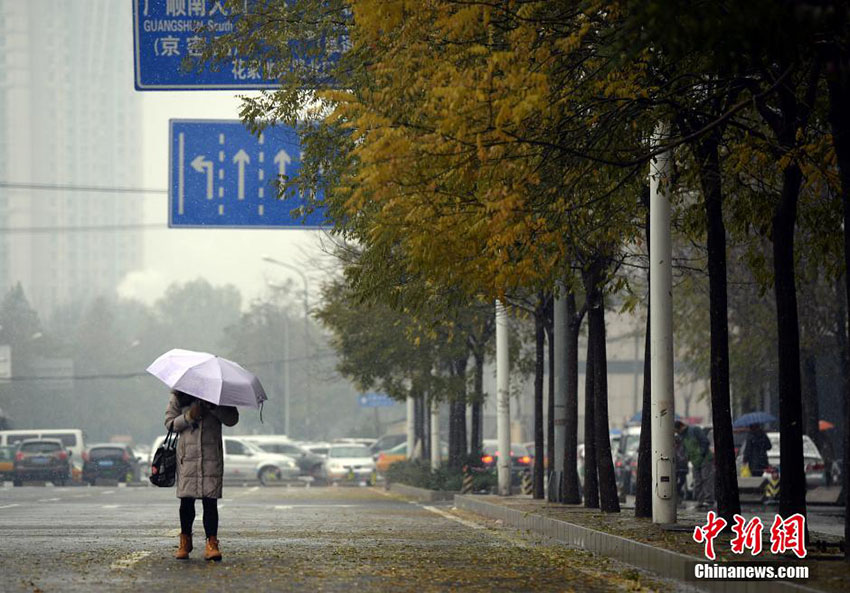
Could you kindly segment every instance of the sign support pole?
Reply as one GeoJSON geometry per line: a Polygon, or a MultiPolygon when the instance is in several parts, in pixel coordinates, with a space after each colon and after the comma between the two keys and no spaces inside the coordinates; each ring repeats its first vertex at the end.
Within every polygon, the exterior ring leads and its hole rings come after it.
{"type": "MultiPolygon", "coordinates": [[[[675,460],[673,430],[674,408],[672,314],[672,249],[670,219],[670,151],[664,151],[650,162],[650,319],[652,443],[652,514],[654,523],[671,524],[676,522],[675,460]]],[[[655,144],[664,143],[669,137],[669,124],[662,122],[656,127],[655,144]]]]}

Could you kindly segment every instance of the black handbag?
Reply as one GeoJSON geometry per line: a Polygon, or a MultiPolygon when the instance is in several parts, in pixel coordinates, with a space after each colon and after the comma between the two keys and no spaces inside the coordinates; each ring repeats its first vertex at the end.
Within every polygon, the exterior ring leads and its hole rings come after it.
{"type": "Polygon", "coordinates": [[[178,434],[170,428],[164,442],[158,447],[154,455],[151,463],[150,482],[157,487],[173,487],[176,481],[177,459],[176,446],[178,434]]]}

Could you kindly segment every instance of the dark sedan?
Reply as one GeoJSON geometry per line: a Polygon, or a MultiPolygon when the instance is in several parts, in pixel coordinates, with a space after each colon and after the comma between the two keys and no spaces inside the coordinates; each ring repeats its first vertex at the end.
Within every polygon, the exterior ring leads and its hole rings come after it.
{"type": "MultiPolygon", "coordinates": [[[[520,483],[522,478],[523,473],[531,469],[533,458],[528,450],[524,445],[517,443],[512,443],[510,452],[511,460],[511,477],[512,484],[516,485],[520,483]]],[[[488,468],[496,468],[498,459],[500,455],[498,448],[498,442],[494,440],[484,440],[483,445],[482,464],[488,468]]]]}
{"type": "Polygon", "coordinates": [[[57,485],[65,485],[71,476],[71,468],[70,453],[59,439],[32,439],[19,442],[15,455],[13,484],[20,487],[24,481],[37,480],[51,481],[57,485]]]}
{"type": "Polygon", "coordinates": [[[90,446],[83,454],[83,480],[88,483],[94,485],[98,479],[115,480],[125,482],[136,481],[140,480],[140,470],[139,463],[131,447],[118,444],[100,444],[90,446]]]}

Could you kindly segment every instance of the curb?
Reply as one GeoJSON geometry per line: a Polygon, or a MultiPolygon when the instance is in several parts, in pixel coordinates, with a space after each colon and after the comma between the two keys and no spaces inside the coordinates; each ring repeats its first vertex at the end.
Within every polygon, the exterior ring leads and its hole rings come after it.
{"type": "Polygon", "coordinates": [[[784,581],[698,581],[693,579],[693,565],[702,559],[654,547],[650,545],[552,518],[513,509],[481,500],[469,495],[455,495],[454,500],[456,508],[504,521],[504,525],[545,535],[557,540],[600,555],[611,557],[626,563],[652,572],[659,576],[686,583],[698,589],[715,593],[761,593],[768,589],[773,593],[820,593],[820,590],[784,581]]]}
{"type": "Polygon", "coordinates": [[[386,484],[386,489],[397,494],[418,500],[422,502],[428,502],[451,501],[459,494],[457,491],[440,491],[427,489],[396,483],[386,484]]]}

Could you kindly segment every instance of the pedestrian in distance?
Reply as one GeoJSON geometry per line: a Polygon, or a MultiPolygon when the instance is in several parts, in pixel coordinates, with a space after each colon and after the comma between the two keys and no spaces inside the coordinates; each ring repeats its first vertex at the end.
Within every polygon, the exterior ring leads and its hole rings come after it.
{"type": "Polygon", "coordinates": [[[756,477],[761,477],[765,469],[769,464],[767,452],[772,448],[772,444],[763,429],[762,424],[750,424],[745,447],[743,461],[749,468],[751,476],[756,477]]]}
{"type": "Polygon", "coordinates": [[[714,460],[709,441],[703,430],[698,426],[690,426],[680,420],[675,420],[675,429],[682,441],[686,457],[693,467],[694,477],[694,495],[700,509],[709,508],[715,505],[714,486],[714,460]]]}
{"type": "Polygon", "coordinates": [[[201,498],[203,507],[203,523],[206,539],[205,560],[220,561],[222,557],[217,536],[218,526],[217,499],[222,498],[223,466],[222,425],[233,426],[238,422],[239,416],[237,408],[229,406],[217,406],[180,391],[173,390],[165,414],[165,426],[179,434],[177,446],[177,473],[176,492],[180,502],[179,513],[181,529],[176,559],[186,560],[193,548],[192,528],[195,517],[195,500],[201,498]]]}

